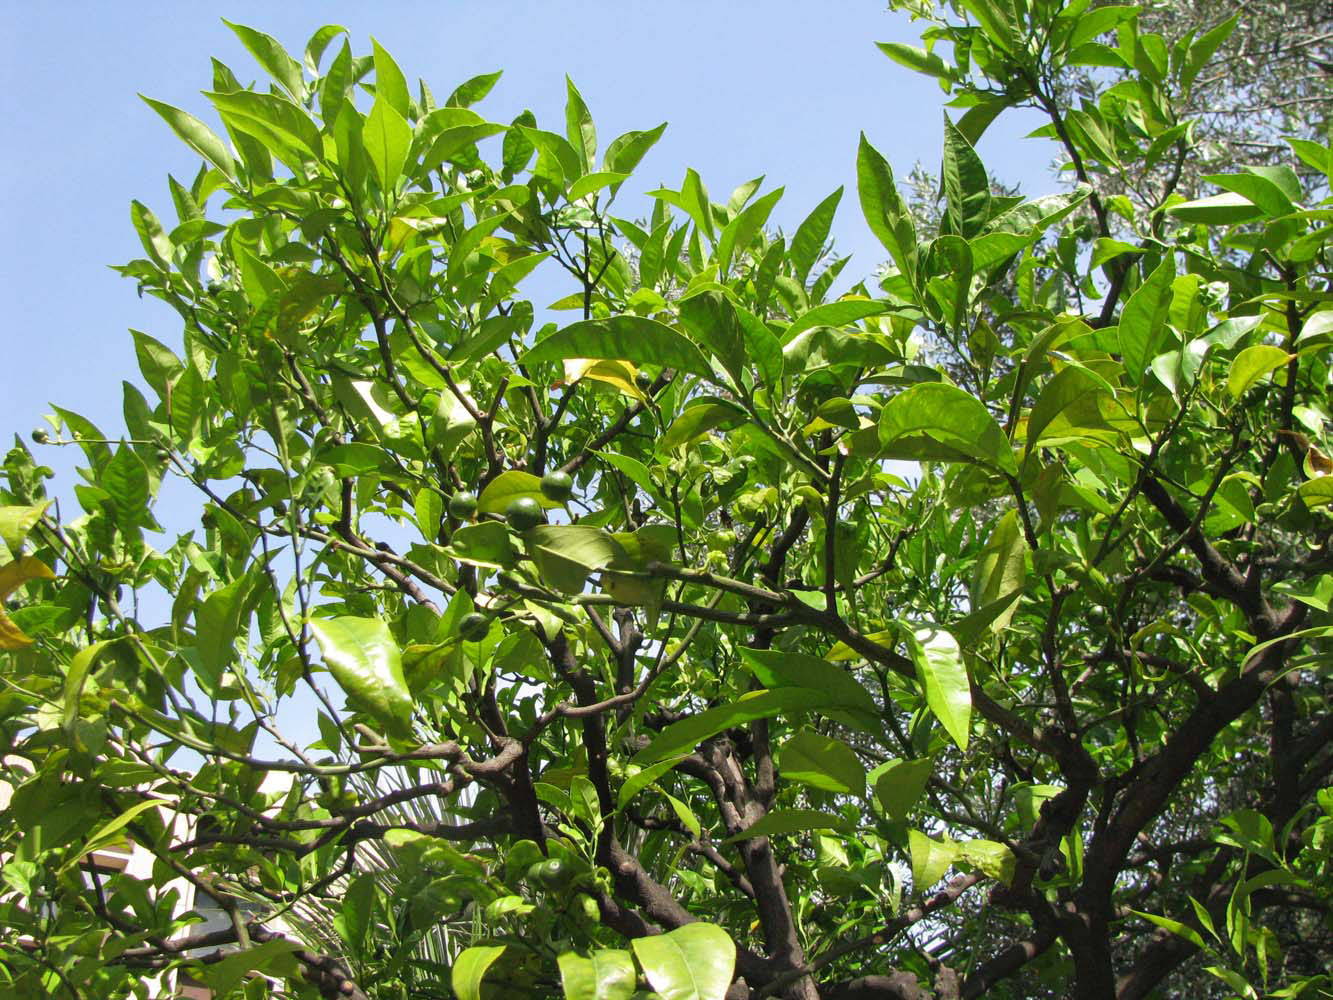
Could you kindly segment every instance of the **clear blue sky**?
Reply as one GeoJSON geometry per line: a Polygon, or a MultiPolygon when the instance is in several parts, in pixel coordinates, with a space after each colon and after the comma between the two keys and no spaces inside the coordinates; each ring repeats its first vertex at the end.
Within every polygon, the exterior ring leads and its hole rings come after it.
{"type": "MultiPolygon", "coordinates": [[[[883,256],[858,213],[854,192],[854,152],[862,128],[903,175],[917,161],[938,164],[942,94],[934,83],[891,63],[872,44],[878,40],[917,41],[912,24],[872,0],[708,3],[492,2],[215,4],[6,3],[0,11],[0,109],[9,151],[0,161],[0,188],[5,224],[0,250],[5,295],[0,432],[26,434],[53,402],[83,413],[114,437],[120,430],[120,380],[135,378],[130,326],[177,346],[181,330],[174,314],[107,268],[142,254],[127,213],[133,197],[172,219],[165,174],[189,181],[199,161],[135,95],[141,92],[216,122],[199,92],[211,86],[210,55],[224,60],[245,81],[263,76],[220,17],[266,30],[299,56],[312,30],[329,21],[349,28],[356,52],[367,52],[372,33],[395,56],[410,78],[423,77],[440,98],[472,75],[503,68],[505,77],[478,110],[501,122],[530,106],[545,126],[561,129],[565,73],[581,88],[604,142],[623,131],[669,121],[669,129],[635,176],[640,193],[662,182],[676,186],[688,165],[697,169],[716,198],[759,173],[788,190],[773,219],[790,230],[820,198],[841,184],[849,188],[833,230],[840,249],[855,252],[845,275],[868,274],[883,256]]],[[[1038,194],[1050,188],[1045,148],[1017,138],[1036,124],[1029,116],[1000,121],[981,144],[988,167],[1038,194]]],[[[60,492],[68,497],[74,449],[44,448],[42,458],[60,471],[60,492]]]]}

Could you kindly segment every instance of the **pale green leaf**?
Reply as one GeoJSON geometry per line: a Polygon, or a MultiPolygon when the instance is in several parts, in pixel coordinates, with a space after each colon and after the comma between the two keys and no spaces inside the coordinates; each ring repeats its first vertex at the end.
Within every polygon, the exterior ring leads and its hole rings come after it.
{"type": "Polygon", "coordinates": [[[733,977],[736,950],[730,937],[721,927],[696,921],[667,933],[632,939],[631,944],[647,979],[662,1000],[724,1000],[733,977]]]}
{"type": "Polygon", "coordinates": [[[630,952],[616,949],[595,949],[586,958],[570,951],[559,955],[557,959],[565,1000],[629,1000],[635,990],[637,975],[630,952]]]}
{"type": "Polygon", "coordinates": [[[404,735],[410,730],[412,700],[403,675],[400,650],[387,625],[379,619],[344,616],[336,618],[317,618],[309,620],[309,627],[319,645],[325,664],[354,705],[370,713],[393,735],[404,735]]]}
{"type": "Polygon", "coordinates": [[[916,630],[910,637],[909,645],[919,680],[922,684],[928,706],[960,749],[965,750],[968,743],[971,714],[970,683],[960,650],[954,637],[946,631],[930,627],[924,627],[916,630]]]}

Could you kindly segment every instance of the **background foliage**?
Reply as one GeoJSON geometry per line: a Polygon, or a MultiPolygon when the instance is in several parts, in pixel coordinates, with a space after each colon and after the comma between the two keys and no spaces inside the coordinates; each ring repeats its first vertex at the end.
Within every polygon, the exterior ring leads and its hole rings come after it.
{"type": "Polygon", "coordinates": [[[1282,156],[1198,178],[1222,193],[1178,192],[1197,145],[1181,109],[1235,25],[1164,39],[1133,7],[969,0],[930,15],[924,49],[885,44],[886,55],[941,80],[959,114],[945,129],[938,231],[920,232],[883,155],[861,140],[853,199],[892,263],[873,285],[828,295],[845,262],[827,244],[840,190],[788,236],[766,225],[780,192],[749,183],[716,203],[692,170],[638,221],[616,215],[615,198],[662,127],[603,140],[572,82],[562,128],[488,121],[475,109],[495,79],[473,78],[439,101],[378,46],[358,57],[337,27],[317,31],[300,62],[262,32],[233,26],[273,83],[247,90],[218,62],[210,92],[227,140],[169,104],[148,102],[205,163],[189,183],[168,179],[177,220],[131,206],[145,254],[120,270],[181,314],[182,351],[134,334],[146,393],[126,385],[124,437],[59,408],[34,441],[79,448],[87,462],[74,513],[49,502],[37,453],[16,439],[0,501],[5,817],[0,971],[21,995],[143,995],[146,976],[187,967],[222,995],[669,997],[1155,996],[1181,989],[1240,996],[1318,994],[1329,976],[1329,548],[1329,145],[1297,135],[1282,156]],[[1034,202],[994,190],[973,145],[995,116],[1022,103],[1042,108],[1078,185],[1034,202]],[[153,501],[167,476],[194,484],[202,528],[154,548],[153,501]],[[90,852],[128,837],[155,855],[152,884],[82,870],[90,852]],[[232,926],[195,934],[175,903],[182,882],[221,900],[232,926]],[[563,269],[570,294],[541,312],[521,291],[537,267],[563,269]],[[295,742],[277,720],[293,701],[317,713],[319,740],[295,742]],[[139,596],[169,594],[169,614],[147,621],[139,596]],[[1075,108],[1061,82],[1082,75],[1086,98],[1075,108]]]}

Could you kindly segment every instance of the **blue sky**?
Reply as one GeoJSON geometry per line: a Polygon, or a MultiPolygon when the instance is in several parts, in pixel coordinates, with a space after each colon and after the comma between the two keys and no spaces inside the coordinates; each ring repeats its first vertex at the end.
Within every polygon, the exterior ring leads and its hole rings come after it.
{"type": "MultiPolygon", "coordinates": [[[[130,10],[120,3],[5,4],[0,12],[0,121],[5,121],[9,153],[0,160],[0,193],[6,225],[0,248],[0,272],[4,277],[4,390],[0,395],[0,431],[26,435],[52,402],[82,412],[113,437],[120,433],[120,381],[136,376],[128,328],[140,328],[170,345],[180,344],[176,315],[107,268],[141,254],[127,211],[134,197],[171,219],[166,173],[188,182],[199,161],[135,95],[141,92],[215,121],[199,92],[211,86],[210,55],[222,59],[246,82],[262,75],[221,17],[271,32],[299,57],[308,36],[323,22],[347,26],[356,52],[367,52],[373,34],[412,78],[422,76],[440,97],[472,75],[503,68],[505,77],[478,110],[501,122],[530,106],[545,126],[561,129],[565,74],[572,76],[593,112],[603,143],[626,129],[671,124],[628,187],[678,186],[687,165],[698,170],[716,199],[759,173],[787,192],[772,218],[790,230],[825,194],[848,185],[833,232],[841,251],[855,253],[845,275],[867,275],[883,256],[857,211],[854,190],[854,145],[862,128],[902,175],[916,162],[938,163],[942,94],[934,83],[893,64],[873,47],[876,40],[917,41],[913,24],[875,2],[611,3],[494,2],[424,4],[303,3],[145,4],[130,10]]],[[[998,122],[980,148],[991,169],[1039,194],[1054,186],[1045,171],[1049,153],[1038,143],[1017,141],[1036,122],[1019,114],[998,122]]],[[[40,449],[68,497],[74,449],[40,449]]]]}

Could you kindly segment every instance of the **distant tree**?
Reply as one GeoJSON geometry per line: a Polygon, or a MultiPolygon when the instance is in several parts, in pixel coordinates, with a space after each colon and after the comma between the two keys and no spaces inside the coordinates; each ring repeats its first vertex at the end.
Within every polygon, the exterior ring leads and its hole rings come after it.
{"type": "MultiPolygon", "coordinates": [[[[860,212],[893,262],[876,285],[829,300],[833,194],[786,238],[767,229],[778,194],[747,185],[715,204],[695,171],[655,197],[647,226],[617,216],[613,203],[662,127],[600,144],[584,99],[570,83],[563,131],[489,121],[474,109],[496,78],[473,78],[439,104],[378,46],[362,58],[325,27],[298,62],[267,34],[235,27],[273,83],[248,90],[219,62],[209,97],[231,141],[171,105],[148,102],[206,163],[189,184],[168,179],[176,222],[131,205],[145,254],[121,270],[181,315],[181,349],[134,335],[143,387],[124,387],[125,432],[109,435],[62,408],[33,439],[83,453],[76,511],[52,503],[39,455],[16,439],[0,493],[0,977],[15,996],[146,996],[149,977],[188,971],[222,996],[730,1000],[1159,996],[1203,968],[1234,996],[1314,996],[1330,987],[1333,568],[1328,213],[1282,165],[1240,170],[1218,180],[1224,195],[1136,204],[1090,181],[1194,156],[1171,97],[1213,54],[1196,38],[1173,63],[1129,14],[1044,0],[969,0],[926,32],[941,53],[888,45],[892,56],[944,81],[963,113],[945,132],[940,230],[921,239],[885,158],[863,139],[854,169],[860,212]],[[1043,108],[1080,184],[1036,201],[995,194],[972,142],[993,116],[1024,101],[1043,108]],[[1061,104],[1052,80],[1109,52],[1134,66],[1130,80],[1077,109],[1061,104]],[[199,497],[200,528],[162,542],[152,508],[168,476],[199,497]],[[85,870],[95,850],[128,837],[156,858],[148,879],[85,870]],[[571,322],[547,321],[523,291],[537,267],[566,275],[571,322]],[[221,904],[231,926],[203,933],[172,888],[183,879],[221,904]],[[293,705],[309,706],[317,739],[278,725],[293,705]],[[921,339],[951,345],[947,366],[920,355],[921,339]],[[1087,226],[1059,228],[1086,204],[1087,226]]],[[[1308,169],[1331,172],[1329,145],[1292,141],[1308,169]]]]}

